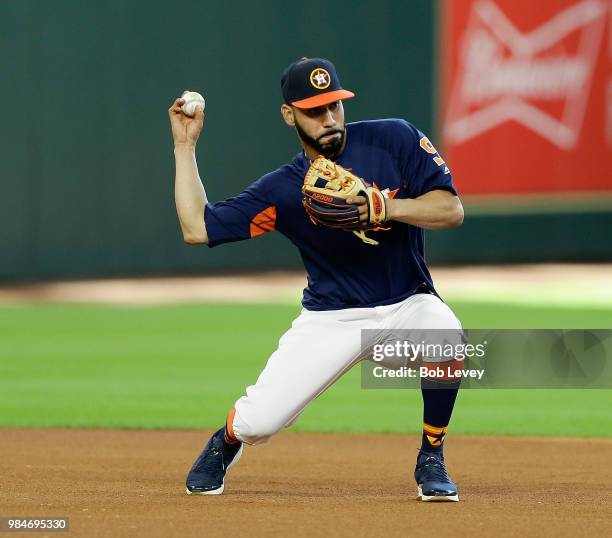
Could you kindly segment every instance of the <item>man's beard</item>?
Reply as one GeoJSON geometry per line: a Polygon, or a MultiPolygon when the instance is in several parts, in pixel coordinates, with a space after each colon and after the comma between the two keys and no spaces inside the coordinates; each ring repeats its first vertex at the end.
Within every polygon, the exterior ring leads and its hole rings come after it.
{"type": "Polygon", "coordinates": [[[295,127],[299,137],[306,144],[312,148],[321,155],[327,158],[332,158],[338,156],[343,146],[346,134],[345,129],[333,129],[322,134],[319,138],[315,139],[304,132],[297,122],[295,122],[295,127]],[[319,139],[336,133],[340,133],[341,137],[334,137],[331,141],[321,144],[319,139]]]}

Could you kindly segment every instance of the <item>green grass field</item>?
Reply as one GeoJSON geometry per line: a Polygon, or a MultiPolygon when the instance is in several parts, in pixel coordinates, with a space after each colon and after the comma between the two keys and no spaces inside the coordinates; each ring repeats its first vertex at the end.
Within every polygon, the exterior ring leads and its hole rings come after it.
{"type": "MultiPolygon", "coordinates": [[[[167,428],[214,428],[223,423],[227,411],[248,384],[253,383],[279,338],[299,311],[299,306],[208,304],[143,307],[115,307],[94,305],[34,304],[0,307],[0,426],[167,428]]],[[[452,426],[453,433],[611,437],[612,429],[602,426],[610,421],[611,390],[465,390],[460,394],[452,426]]],[[[361,390],[358,367],[354,369],[310,406],[293,429],[304,431],[378,432],[419,432],[421,427],[421,403],[419,390],[361,390]]],[[[450,304],[467,328],[612,328],[612,308],[554,308],[455,301],[450,304]]]]}

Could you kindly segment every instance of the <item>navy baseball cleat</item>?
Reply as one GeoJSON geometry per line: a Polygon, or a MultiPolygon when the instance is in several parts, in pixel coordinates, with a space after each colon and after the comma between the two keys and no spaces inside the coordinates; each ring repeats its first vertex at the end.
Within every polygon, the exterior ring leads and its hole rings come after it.
{"type": "Polygon", "coordinates": [[[223,493],[224,489],[224,479],[227,472],[241,457],[243,448],[243,443],[238,443],[235,445],[225,445],[224,440],[225,428],[220,428],[210,439],[202,452],[193,465],[187,477],[186,484],[186,494],[213,495],[219,495],[223,493]]]}
{"type": "Polygon", "coordinates": [[[458,490],[456,485],[452,481],[449,476],[445,466],[443,454],[429,453],[420,451],[418,455],[414,476],[417,483],[418,491],[418,498],[422,501],[458,501],[458,490]]]}

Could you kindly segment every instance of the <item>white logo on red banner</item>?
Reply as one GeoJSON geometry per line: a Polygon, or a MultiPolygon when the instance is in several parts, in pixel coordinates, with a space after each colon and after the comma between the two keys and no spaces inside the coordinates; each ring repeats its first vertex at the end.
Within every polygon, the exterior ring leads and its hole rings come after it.
{"type": "Polygon", "coordinates": [[[608,6],[602,0],[583,0],[557,13],[538,27],[523,34],[493,0],[479,0],[473,4],[467,28],[459,41],[461,48],[458,74],[452,85],[445,128],[446,139],[454,145],[464,142],[509,121],[517,122],[562,149],[570,149],[576,146],[579,139],[599,51],[603,40],[608,6]]]}

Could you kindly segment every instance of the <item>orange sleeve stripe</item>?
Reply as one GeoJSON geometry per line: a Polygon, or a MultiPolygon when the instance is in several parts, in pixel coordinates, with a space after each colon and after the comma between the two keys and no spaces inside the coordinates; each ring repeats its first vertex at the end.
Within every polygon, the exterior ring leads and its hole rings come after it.
{"type": "Polygon", "coordinates": [[[253,238],[260,236],[268,232],[275,231],[276,219],[276,209],[274,206],[270,206],[253,217],[250,224],[250,237],[253,238]]]}

